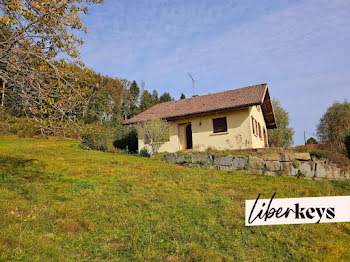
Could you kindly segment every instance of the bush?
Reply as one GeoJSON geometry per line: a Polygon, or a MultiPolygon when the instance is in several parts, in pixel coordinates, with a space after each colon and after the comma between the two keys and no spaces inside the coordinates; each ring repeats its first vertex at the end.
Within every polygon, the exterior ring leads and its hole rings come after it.
{"type": "MultiPolygon", "coordinates": [[[[34,137],[43,135],[40,125],[32,118],[24,118],[16,117],[9,115],[2,115],[0,118],[0,133],[6,135],[17,135],[21,137],[34,137]]],[[[55,129],[50,129],[48,125],[43,126],[44,135],[49,136],[56,136],[68,138],[79,139],[80,137],[79,131],[75,125],[67,123],[61,122],[54,122],[55,129]]]]}
{"type": "Polygon", "coordinates": [[[131,130],[130,132],[126,134],[123,138],[116,140],[113,143],[114,147],[118,149],[125,150],[128,145],[128,150],[132,152],[137,152],[138,148],[138,141],[137,134],[135,130],[131,130]]]}
{"type": "Polygon", "coordinates": [[[292,163],[293,167],[297,169],[298,168],[299,168],[301,164],[300,165],[300,161],[295,159],[295,160],[292,161],[292,163]]]}
{"type": "Polygon", "coordinates": [[[19,118],[8,115],[4,115],[0,117],[0,132],[1,134],[10,135],[17,135],[23,137],[32,137],[41,135],[41,129],[39,125],[35,120],[28,118],[19,118]]]}
{"type": "Polygon", "coordinates": [[[335,163],[340,167],[347,170],[350,170],[350,161],[345,155],[335,151],[325,150],[314,150],[310,152],[310,155],[320,159],[321,158],[327,159],[331,162],[335,163]]]}
{"type": "Polygon", "coordinates": [[[304,145],[303,146],[299,146],[295,148],[295,151],[298,152],[302,153],[307,152],[308,152],[308,148],[304,145]]]}
{"type": "Polygon", "coordinates": [[[141,149],[139,153],[140,156],[143,157],[150,157],[150,153],[149,155],[147,148],[146,149],[145,147],[141,149]]]}
{"type": "Polygon", "coordinates": [[[302,178],[306,177],[306,173],[305,172],[301,172],[299,169],[298,172],[296,175],[296,177],[300,179],[301,178],[302,178]]]}
{"type": "Polygon", "coordinates": [[[84,133],[82,136],[82,147],[86,147],[90,149],[102,151],[106,151],[107,149],[107,136],[103,134],[93,133],[84,133]]]}
{"type": "Polygon", "coordinates": [[[317,150],[312,150],[310,153],[311,156],[315,156],[315,157],[320,159],[321,158],[328,158],[332,153],[331,151],[325,150],[315,149],[317,150]]]}

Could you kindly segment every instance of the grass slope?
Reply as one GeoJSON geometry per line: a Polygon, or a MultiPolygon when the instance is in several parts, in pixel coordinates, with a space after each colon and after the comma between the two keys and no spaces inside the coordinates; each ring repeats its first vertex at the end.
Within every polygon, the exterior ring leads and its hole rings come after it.
{"type": "Polygon", "coordinates": [[[255,199],[259,191],[263,198],[268,198],[277,190],[277,198],[337,195],[350,195],[350,181],[315,181],[284,177],[273,177],[258,175],[244,175],[237,172],[227,173],[217,171],[183,167],[164,163],[158,160],[132,156],[80,150],[77,142],[35,140],[1,137],[0,144],[0,260],[81,261],[100,261],[104,260],[123,261],[163,260],[168,261],[227,261],[236,260],[259,261],[308,261],[312,260],[327,261],[341,260],[349,262],[350,223],[342,223],[248,227],[244,227],[244,200],[255,199]]]}

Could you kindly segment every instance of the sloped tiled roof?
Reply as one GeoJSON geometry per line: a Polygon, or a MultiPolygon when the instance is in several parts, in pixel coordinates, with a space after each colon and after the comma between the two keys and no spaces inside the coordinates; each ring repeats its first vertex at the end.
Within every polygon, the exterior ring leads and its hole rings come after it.
{"type": "Polygon", "coordinates": [[[192,97],[192,98],[185,99],[158,104],[124,122],[123,124],[131,124],[148,120],[154,117],[165,119],[173,119],[173,118],[186,116],[209,112],[224,110],[263,104],[265,95],[267,91],[267,84],[261,84],[257,85],[242,88],[221,92],[205,95],[192,97]]]}

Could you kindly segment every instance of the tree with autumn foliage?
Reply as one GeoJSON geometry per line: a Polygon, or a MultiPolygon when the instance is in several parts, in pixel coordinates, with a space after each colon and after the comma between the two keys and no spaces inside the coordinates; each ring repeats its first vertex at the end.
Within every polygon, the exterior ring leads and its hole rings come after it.
{"type": "Polygon", "coordinates": [[[87,103],[85,93],[79,84],[82,79],[76,75],[76,71],[70,71],[71,66],[82,66],[77,48],[84,43],[73,33],[77,31],[87,32],[87,28],[81,23],[81,14],[86,14],[91,3],[101,3],[101,0],[0,0],[1,15],[0,20],[0,66],[1,92],[1,105],[4,110],[8,93],[20,100],[19,110],[23,110],[24,114],[28,117],[34,118],[41,126],[43,131],[53,126],[56,121],[62,121],[75,122],[75,108],[87,103]],[[58,59],[59,55],[66,58],[58,59]]]}
{"type": "Polygon", "coordinates": [[[280,103],[277,99],[273,99],[272,102],[275,118],[276,118],[277,128],[268,130],[269,144],[272,147],[287,147],[292,146],[294,142],[293,141],[294,130],[290,126],[289,127],[290,123],[289,113],[282,107],[280,103]]]}

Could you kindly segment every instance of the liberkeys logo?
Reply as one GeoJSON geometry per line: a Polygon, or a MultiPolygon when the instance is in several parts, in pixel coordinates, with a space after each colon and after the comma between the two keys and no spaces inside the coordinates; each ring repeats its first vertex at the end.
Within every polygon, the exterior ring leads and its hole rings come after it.
{"type": "Polygon", "coordinates": [[[350,222],[350,196],[315,197],[305,198],[289,198],[275,199],[276,191],[270,199],[260,199],[260,193],[255,200],[245,200],[245,225],[248,226],[271,225],[294,224],[319,223],[342,222],[350,222]]]}

